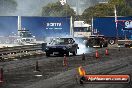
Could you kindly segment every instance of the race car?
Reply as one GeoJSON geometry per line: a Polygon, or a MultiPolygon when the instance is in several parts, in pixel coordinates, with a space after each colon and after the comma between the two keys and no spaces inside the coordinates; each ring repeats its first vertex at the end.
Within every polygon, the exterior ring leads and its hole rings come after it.
{"type": "Polygon", "coordinates": [[[64,56],[65,53],[67,57],[68,55],[69,57],[69,53],[73,53],[73,55],[76,55],[77,53],[77,49],[79,49],[77,42],[76,44],[73,38],[54,38],[50,41],[49,45],[47,45],[45,50],[46,54],[46,56],[50,56],[50,54],[64,56]]]}
{"type": "Polygon", "coordinates": [[[103,35],[91,35],[86,43],[86,46],[97,48],[98,47],[102,48],[103,47],[107,47],[108,46],[108,42],[104,37],[103,35]]]}

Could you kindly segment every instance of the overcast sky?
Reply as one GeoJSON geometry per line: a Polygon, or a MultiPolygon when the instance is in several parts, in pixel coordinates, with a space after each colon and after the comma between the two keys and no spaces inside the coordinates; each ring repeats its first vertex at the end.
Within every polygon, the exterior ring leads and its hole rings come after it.
{"type": "MultiPolygon", "coordinates": [[[[10,15],[17,16],[17,15],[24,16],[41,16],[41,11],[43,6],[48,5],[46,4],[56,2],[59,0],[15,0],[17,3],[17,10],[15,12],[11,13],[11,12],[3,14],[5,13],[1,14],[4,15],[2,14],[6,15],[10,15]]],[[[79,1],[78,5],[80,9],[79,10],[80,15],[83,11],[85,9],[88,7],[93,5],[99,2],[100,1],[108,1],[106,0],[79,0],[79,1]]],[[[76,1],[77,3],[77,0],[66,0],[69,2],[67,3],[71,5],[70,6],[75,8],[76,4],[77,5],[76,1]]]]}

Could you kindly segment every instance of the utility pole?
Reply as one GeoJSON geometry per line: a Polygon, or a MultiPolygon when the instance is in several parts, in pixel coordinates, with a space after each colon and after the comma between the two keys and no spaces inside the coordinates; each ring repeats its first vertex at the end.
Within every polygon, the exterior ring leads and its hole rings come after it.
{"type": "Polygon", "coordinates": [[[116,29],[117,33],[116,38],[117,36],[117,44],[118,42],[118,26],[117,22],[118,24],[117,15],[116,5],[114,5],[114,9],[115,17],[116,29]]]}
{"type": "Polygon", "coordinates": [[[62,6],[66,5],[66,18],[67,16],[67,8],[68,4],[67,6],[67,0],[59,0],[62,6]]]}
{"type": "Polygon", "coordinates": [[[21,16],[18,16],[18,25],[17,23],[18,29],[18,36],[20,36],[20,31],[22,30],[21,25],[21,16]]]}
{"type": "MultiPolygon", "coordinates": [[[[117,44],[118,42],[119,35],[118,32],[118,25],[117,14],[116,5],[114,5],[114,10],[115,18],[116,30],[117,31],[116,36],[117,44]]],[[[103,3],[104,4],[109,2],[104,1],[106,2],[100,2],[98,3],[103,3]]]]}

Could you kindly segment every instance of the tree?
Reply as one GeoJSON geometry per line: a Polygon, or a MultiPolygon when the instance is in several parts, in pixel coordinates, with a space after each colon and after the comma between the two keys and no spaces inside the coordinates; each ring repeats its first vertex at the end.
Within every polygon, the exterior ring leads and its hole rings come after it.
{"type": "Polygon", "coordinates": [[[113,13],[110,13],[114,11],[113,9],[106,4],[98,4],[98,5],[91,7],[85,10],[82,15],[83,19],[87,19],[85,20],[89,23],[90,22],[92,17],[101,17],[111,15],[113,15],[113,13]]]}
{"type": "Polygon", "coordinates": [[[85,10],[82,15],[83,20],[84,19],[86,19],[87,22],[90,23],[91,22],[91,18],[94,17],[99,17],[110,16],[114,16],[114,11],[115,7],[114,9],[115,5],[117,10],[117,15],[120,16],[131,16],[132,12],[132,8],[127,4],[125,0],[111,0],[107,3],[103,3],[101,5],[101,3],[96,5],[92,7],[90,7],[86,9],[85,10]]]}
{"type": "MultiPolygon", "coordinates": [[[[132,9],[129,4],[128,4],[126,0],[110,0],[109,3],[109,5],[114,6],[112,7],[116,6],[117,11],[117,15],[120,16],[131,16],[132,14],[132,9]]],[[[114,9],[114,8],[113,7],[113,9],[114,9]]]]}
{"type": "Polygon", "coordinates": [[[132,0],[126,0],[127,4],[129,4],[132,8],[132,0]]]}
{"type": "Polygon", "coordinates": [[[62,6],[60,2],[55,2],[57,3],[49,3],[46,7],[45,5],[42,9],[42,16],[54,16],[52,17],[57,16],[57,17],[64,16],[73,16],[74,18],[75,14],[75,13],[73,9],[72,10],[68,4],[63,5],[62,6]]]}
{"type": "Polygon", "coordinates": [[[16,10],[17,4],[15,0],[0,0],[0,15],[3,15],[9,13],[17,11],[16,10]]]}

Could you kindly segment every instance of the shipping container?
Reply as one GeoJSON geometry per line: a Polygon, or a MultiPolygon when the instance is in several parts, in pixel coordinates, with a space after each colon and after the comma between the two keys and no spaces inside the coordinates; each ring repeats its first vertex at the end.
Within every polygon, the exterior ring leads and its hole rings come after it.
{"type": "Polygon", "coordinates": [[[42,39],[48,37],[62,37],[69,36],[71,31],[71,22],[70,24],[71,20],[70,19],[72,18],[68,17],[32,17],[22,16],[21,19],[21,24],[22,28],[24,28],[28,30],[38,39],[42,39]]]}
{"type": "Polygon", "coordinates": [[[128,39],[132,39],[132,18],[131,16],[129,17],[117,17],[117,19],[115,22],[115,17],[94,17],[93,20],[93,34],[98,34],[103,35],[109,40],[115,40],[116,38],[121,39],[122,39],[122,40],[126,38],[128,39]],[[116,24],[117,22],[117,26],[116,24]]]}
{"type": "Polygon", "coordinates": [[[17,33],[17,21],[18,17],[16,16],[0,16],[0,36],[10,36],[18,34],[17,33]]]}

